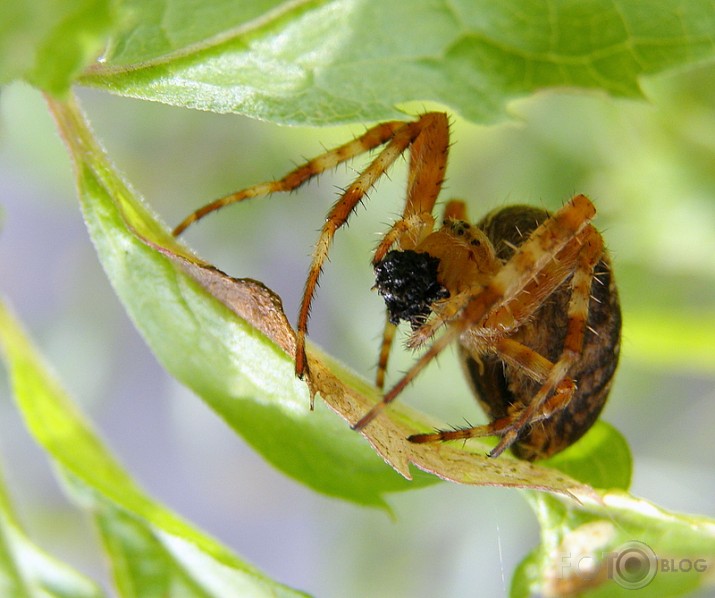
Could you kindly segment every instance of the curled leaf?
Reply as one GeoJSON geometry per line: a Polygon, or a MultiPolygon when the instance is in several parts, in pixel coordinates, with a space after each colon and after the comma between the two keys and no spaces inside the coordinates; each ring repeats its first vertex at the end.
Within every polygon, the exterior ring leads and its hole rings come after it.
{"type": "Polygon", "coordinates": [[[412,476],[409,464],[445,479],[468,484],[532,488],[570,495],[592,494],[589,488],[558,471],[507,457],[492,459],[485,457],[487,447],[474,441],[468,444],[416,445],[405,440],[410,434],[433,426],[429,419],[401,405],[391,408],[364,431],[369,445],[345,423],[357,421],[379,398],[377,391],[311,346],[309,353],[315,389],[338,418],[319,403],[311,413],[308,386],[293,375],[293,334],[276,295],[257,281],[230,278],[197,258],[176,240],[121,179],[96,143],[77,105],[49,102],[76,164],[81,202],[87,224],[99,256],[116,291],[136,325],[168,372],[192,389],[277,468],[317,490],[366,504],[383,505],[385,492],[418,487],[436,480],[431,476],[412,476]]]}
{"type": "MultiPolygon", "coordinates": [[[[406,479],[412,479],[409,464],[447,480],[468,484],[522,487],[546,490],[568,494],[592,494],[588,488],[556,470],[542,467],[512,458],[493,459],[486,457],[489,447],[479,443],[470,443],[470,447],[451,444],[415,444],[407,441],[407,437],[425,427],[425,417],[401,405],[392,405],[384,416],[379,418],[361,432],[380,456],[406,479]]],[[[202,262],[157,246],[156,250],[164,254],[219,301],[278,346],[291,358],[295,351],[295,335],[283,311],[281,299],[262,283],[249,279],[235,279],[202,262]]],[[[310,347],[309,356],[314,389],[327,404],[349,424],[358,420],[380,399],[377,390],[351,376],[340,366],[314,347],[310,347]]]]}

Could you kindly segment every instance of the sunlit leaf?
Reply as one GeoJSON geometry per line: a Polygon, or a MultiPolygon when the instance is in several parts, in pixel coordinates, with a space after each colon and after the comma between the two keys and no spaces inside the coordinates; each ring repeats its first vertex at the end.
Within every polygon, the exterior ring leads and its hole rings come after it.
{"type": "Polygon", "coordinates": [[[599,89],[618,96],[640,96],[638,77],[713,56],[715,52],[715,6],[699,0],[682,0],[675,2],[614,0],[565,1],[413,0],[306,0],[290,2],[235,3],[233,10],[189,10],[182,1],[151,3],[136,14],[149,19],[145,26],[132,22],[113,40],[103,62],[82,78],[82,82],[124,95],[217,112],[234,112],[277,122],[320,124],[395,117],[397,104],[412,101],[439,101],[473,121],[482,122],[503,118],[507,100],[544,88],[568,86],[599,89]]]}
{"type": "Polygon", "coordinates": [[[623,436],[612,426],[600,419],[587,433],[581,440],[560,453],[542,462],[540,464],[554,467],[568,474],[578,480],[595,488],[627,490],[630,486],[632,470],[632,458],[628,444],[623,436]]]}
{"type": "Polygon", "coordinates": [[[196,45],[205,45],[218,43],[220,39],[239,32],[230,30],[234,27],[247,29],[257,26],[260,20],[275,19],[282,13],[288,12],[295,3],[282,0],[213,0],[209,2],[197,2],[193,0],[172,0],[159,2],[154,0],[127,0],[122,3],[123,27],[111,40],[102,59],[108,64],[117,65],[125,64],[129,65],[158,59],[196,45]]]}

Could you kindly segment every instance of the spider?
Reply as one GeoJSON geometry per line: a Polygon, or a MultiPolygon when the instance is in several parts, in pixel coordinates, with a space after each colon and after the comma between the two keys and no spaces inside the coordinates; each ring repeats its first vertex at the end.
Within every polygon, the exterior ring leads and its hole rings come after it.
{"type": "Polygon", "coordinates": [[[409,167],[404,211],[383,236],[372,257],[377,291],[386,300],[387,316],[378,362],[376,385],[383,392],[387,365],[397,325],[404,320],[412,327],[407,347],[424,350],[398,382],[352,427],[361,431],[414,380],[425,367],[448,346],[456,342],[467,379],[490,420],[489,424],[412,435],[408,439],[416,444],[496,435],[500,441],[488,455],[495,458],[509,448],[521,459],[533,460],[552,456],[577,441],[597,419],[609,392],[619,355],[621,317],[616,287],[601,236],[590,223],[596,211],[588,197],[578,194],[553,214],[530,206],[510,206],[493,211],[476,224],[470,223],[464,201],[448,200],[439,224],[433,212],[444,180],[449,146],[449,123],[446,113],[428,112],[411,121],[392,121],[378,124],[351,141],[315,157],[278,180],[259,184],[211,202],[186,217],[174,230],[175,236],[211,212],[246,199],[295,189],[308,180],[352,158],[380,147],[381,151],[346,190],[328,212],[315,247],[298,315],[295,374],[310,379],[305,343],[311,303],[335,233],[342,227],[367,193],[399,157],[409,150],[409,167]]]}

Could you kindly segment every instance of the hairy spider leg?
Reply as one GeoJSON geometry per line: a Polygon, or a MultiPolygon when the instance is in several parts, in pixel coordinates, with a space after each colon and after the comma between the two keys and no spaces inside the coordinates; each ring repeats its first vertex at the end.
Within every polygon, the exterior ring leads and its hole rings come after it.
{"type": "MultiPolygon", "coordinates": [[[[468,314],[463,315],[475,326],[501,330],[514,328],[534,311],[550,293],[554,291],[573,270],[575,255],[579,250],[581,242],[573,240],[595,215],[595,207],[585,195],[577,195],[531,233],[529,239],[521,245],[508,262],[503,265],[490,284],[481,289],[451,298],[440,306],[438,317],[428,320],[424,325],[414,332],[408,342],[408,348],[416,349],[428,342],[446,318],[459,314],[471,303],[470,310],[476,309],[481,304],[475,299],[493,301],[494,308],[483,322],[468,314]],[[524,315],[520,317],[513,315],[523,302],[524,315]],[[567,250],[571,240],[574,244],[567,250]],[[565,250],[564,256],[558,254],[565,250]]],[[[459,206],[454,206],[453,210],[460,210],[459,206]]]]}
{"type": "Polygon", "coordinates": [[[307,357],[305,353],[305,339],[312,300],[326,259],[336,231],[345,224],[357,205],[366,195],[368,191],[397,159],[410,147],[411,162],[407,193],[408,198],[405,213],[409,216],[413,213],[431,213],[443,176],[444,167],[435,170],[434,166],[427,167],[424,163],[432,161],[425,158],[425,151],[432,158],[443,154],[445,163],[448,144],[448,123],[445,115],[438,113],[426,113],[414,121],[405,123],[396,130],[384,148],[349,187],[333,206],[327,216],[315,247],[299,312],[297,329],[296,374],[302,378],[308,371],[307,357]],[[445,137],[444,149],[436,149],[442,145],[433,141],[441,136],[445,137]],[[420,157],[413,156],[414,145],[420,157]]]}
{"type": "MultiPolygon", "coordinates": [[[[388,364],[396,332],[396,326],[389,321],[387,316],[378,360],[375,384],[379,390],[383,390],[385,382],[388,364]]],[[[468,216],[465,202],[461,200],[449,200],[445,206],[442,219],[444,224],[450,219],[468,222],[468,216]]],[[[429,335],[431,337],[437,329],[453,316],[455,316],[460,307],[458,302],[454,301],[449,303],[449,306],[454,306],[450,313],[448,306],[444,306],[440,311],[439,317],[429,321],[433,329],[429,335]]],[[[407,346],[412,349],[418,348],[413,345],[414,336],[411,338],[407,346]]]]}
{"type": "MultiPolygon", "coordinates": [[[[574,381],[567,376],[569,369],[580,358],[588,315],[591,285],[594,268],[602,256],[603,244],[600,236],[590,224],[582,234],[574,238],[570,245],[578,245],[579,249],[573,264],[573,276],[570,283],[571,291],[567,316],[567,330],[562,351],[558,360],[554,364],[531,349],[516,341],[506,338],[499,339],[490,348],[505,361],[516,365],[542,385],[527,406],[506,416],[495,420],[485,425],[410,436],[409,441],[420,443],[452,440],[497,435],[502,437],[489,456],[496,457],[513,444],[526,426],[550,418],[555,412],[565,409],[573,396],[576,387],[574,381]]],[[[533,310],[534,301],[530,300],[521,313],[513,312],[516,318],[520,320],[533,310]]],[[[566,259],[562,251],[556,260],[566,259]]]]}
{"type": "MultiPolygon", "coordinates": [[[[364,428],[390,403],[394,400],[415,377],[443,350],[469,327],[478,326],[495,306],[504,305],[515,299],[539,272],[548,268],[549,264],[565,245],[574,239],[595,215],[595,208],[587,197],[578,194],[538,227],[479,293],[470,297],[460,296],[446,301],[458,301],[462,303],[456,311],[460,316],[450,321],[446,331],[431,344],[426,351],[379,402],[372,407],[352,428],[358,430],[364,428]]],[[[428,322],[414,333],[415,338],[424,340],[414,343],[418,346],[433,336],[432,323],[428,322]]],[[[587,292],[586,303],[591,293],[587,292]]]]}
{"type": "Polygon", "coordinates": [[[336,167],[340,164],[382,145],[388,142],[398,129],[404,126],[404,121],[393,121],[382,123],[369,129],[363,134],[340,146],[315,157],[287,174],[283,178],[258,184],[220,198],[199,208],[185,218],[173,231],[173,236],[178,236],[191,225],[208,215],[229,205],[257,197],[265,196],[280,192],[289,192],[299,187],[310,179],[336,167]]]}
{"type": "MultiPolygon", "coordinates": [[[[296,357],[296,374],[302,378],[308,369],[305,351],[305,338],[312,298],[335,231],[342,226],[366,193],[404,151],[416,141],[424,130],[444,130],[441,134],[429,134],[429,143],[418,142],[417,147],[421,159],[413,157],[407,193],[408,201],[404,213],[422,210],[431,211],[437,194],[425,192],[439,186],[443,177],[444,165],[436,171],[440,173],[436,181],[431,169],[422,168],[424,161],[424,152],[431,153],[432,139],[445,138],[445,147],[448,143],[448,124],[445,114],[429,113],[412,122],[392,121],[378,124],[353,140],[314,158],[277,180],[261,183],[215,200],[199,208],[188,216],[174,229],[173,234],[178,236],[191,225],[213,212],[235,203],[280,192],[292,191],[310,179],[342,163],[387,143],[385,148],[346,191],[333,207],[328,215],[315,248],[299,312],[296,357]]],[[[446,163],[446,148],[443,162],[446,163]]]]}
{"type": "Polygon", "coordinates": [[[376,387],[382,391],[384,388],[387,367],[391,350],[396,332],[397,326],[391,323],[388,316],[386,318],[378,359],[375,383],[376,387]]]}
{"type": "MultiPolygon", "coordinates": [[[[479,324],[478,328],[492,330],[492,334],[479,337],[479,343],[469,351],[478,362],[480,353],[493,352],[498,354],[506,361],[518,366],[539,383],[544,383],[554,364],[546,358],[519,342],[509,338],[502,338],[500,334],[507,335],[517,329],[533,315],[543,303],[544,299],[552,293],[574,272],[576,260],[584,242],[580,237],[593,234],[600,238],[594,229],[589,224],[561,250],[545,267],[537,276],[532,276],[530,280],[511,302],[496,305],[479,324]]],[[[409,348],[419,348],[435,333],[439,326],[448,322],[455,317],[464,306],[465,300],[461,299],[450,304],[440,306],[438,317],[426,323],[408,343],[409,348]]],[[[446,439],[436,435],[415,435],[425,439],[417,442],[428,442],[446,439]]]]}
{"type": "Polygon", "coordinates": [[[445,222],[449,219],[460,220],[460,221],[469,222],[469,218],[467,210],[466,203],[462,200],[451,199],[446,204],[443,213],[443,222],[445,222]]]}
{"type": "Polygon", "coordinates": [[[603,254],[603,240],[593,227],[589,227],[591,234],[584,242],[571,282],[571,296],[569,301],[567,330],[561,355],[549,373],[546,381],[527,407],[520,413],[514,415],[515,421],[505,432],[497,446],[489,455],[496,457],[515,442],[522,430],[531,422],[550,417],[555,412],[565,409],[572,397],[575,389],[575,383],[567,378],[568,371],[581,355],[586,325],[588,320],[590,293],[594,269],[603,254]]]}
{"type": "MultiPolygon", "coordinates": [[[[410,161],[408,173],[406,201],[402,216],[388,230],[375,250],[372,261],[373,266],[382,261],[387,253],[396,244],[402,249],[412,249],[432,231],[434,226],[433,210],[444,181],[449,148],[449,123],[445,113],[427,113],[421,119],[425,124],[410,148],[410,161]]],[[[397,327],[389,321],[387,313],[378,359],[375,384],[381,391],[384,387],[386,370],[397,327]]]]}
{"type": "Polygon", "coordinates": [[[396,221],[383,237],[375,250],[372,261],[373,266],[383,260],[389,250],[396,244],[402,249],[412,249],[427,235],[432,232],[434,225],[433,209],[443,184],[446,169],[449,147],[449,123],[445,113],[426,113],[416,122],[420,124],[420,129],[410,148],[410,156],[405,207],[401,218],[396,221]]]}

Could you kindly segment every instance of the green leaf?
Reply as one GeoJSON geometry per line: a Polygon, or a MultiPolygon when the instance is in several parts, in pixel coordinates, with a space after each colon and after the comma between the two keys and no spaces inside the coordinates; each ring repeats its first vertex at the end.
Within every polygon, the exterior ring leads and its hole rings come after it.
{"type": "Polygon", "coordinates": [[[14,513],[2,479],[0,479],[0,595],[22,598],[29,598],[41,595],[71,598],[98,597],[103,595],[99,588],[91,581],[65,565],[49,556],[31,542],[17,520],[14,513]]]}
{"type": "Polygon", "coordinates": [[[576,479],[595,488],[609,489],[613,488],[627,490],[631,484],[632,460],[629,446],[625,438],[613,426],[602,420],[598,420],[582,439],[562,452],[546,460],[539,462],[543,466],[554,467],[576,479]]]}
{"type": "MultiPolygon", "coordinates": [[[[55,462],[78,502],[95,515],[112,565],[116,583],[123,596],[157,597],[171,595],[212,596],[295,596],[300,594],[278,584],[243,562],[224,547],[195,529],[146,495],[108,452],[47,369],[6,307],[0,303],[0,341],[10,372],[15,399],[33,436],[55,462]]],[[[22,573],[36,576],[45,583],[54,575],[58,575],[58,583],[64,580],[56,573],[57,567],[37,569],[47,564],[35,558],[22,573]]],[[[77,584],[78,591],[56,594],[70,596],[97,595],[97,590],[78,584],[70,576],[69,581],[77,584]]],[[[13,551],[27,548],[11,526],[13,551]]],[[[9,518],[1,523],[13,524],[9,518]]],[[[1,566],[12,561],[5,559],[1,566]]]]}
{"type": "Polygon", "coordinates": [[[309,353],[313,383],[324,401],[319,401],[312,413],[307,385],[295,378],[292,358],[295,339],[280,305],[280,299],[258,282],[230,278],[199,260],[179,244],[111,168],[75,105],[49,102],[76,164],[81,201],[87,225],[102,263],[120,299],[159,360],[172,375],[195,391],[260,453],[282,471],[321,492],[365,504],[384,506],[384,492],[415,488],[434,482],[435,478],[419,474],[412,479],[409,463],[446,479],[466,483],[539,488],[570,495],[592,492],[560,472],[511,458],[488,459],[484,444],[427,446],[410,443],[406,439],[411,433],[433,428],[434,422],[401,406],[392,408],[363,432],[369,443],[330,410],[335,411],[350,423],[356,421],[379,399],[379,392],[312,348],[309,353]]]}
{"type": "Polygon", "coordinates": [[[193,0],[173,0],[158,2],[154,0],[125,0],[122,5],[124,27],[112,39],[104,54],[104,60],[113,65],[129,65],[158,59],[196,45],[218,43],[222,37],[237,33],[230,30],[233,26],[246,28],[256,21],[276,17],[290,8],[290,4],[282,0],[253,0],[249,1],[223,0],[213,0],[209,2],[197,2],[193,0]]]}
{"type": "Polygon", "coordinates": [[[579,506],[545,494],[525,493],[541,524],[542,544],[521,563],[514,576],[511,596],[556,595],[595,597],[633,597],[633,590],[643,588],[638,595],[659,597],[688,595],[696,590],[713,586],[712,569],[715,558],[715,519],[672,513],[643,500],[615,491],[603,494],[596,502],[586,501],[579,506]]]}
{"type": "Polygon", "coordinates": [[[15,78],[22,77],[46,92],[59,96],[65,95],[77,74],[97,58],[104,45],[112,21],[110,0],[65,0],[61,2],[50,0],[0,0],[0,84],[4,84],[15,78]]]}
{"type": "Polygon", "coordinates": [[[222,113],[233,112],[282,123],[320,124],[395,118],[398,103],[438,101],[477,123],[504,118],[506,102],[542,88],[567,86],[600,89],[616,96],[640,96],[639,77],[712,57],[715,53],[715,5],[699,0],[660,1],[600,0],[544,0],[540,1],[436,0],[305,0],[293,2],[238,3],[231,11],[187,9],[184,2],[149,3],[112,42],[105,59],[83,77],[81,82],[119,94],[222,113]]]}

